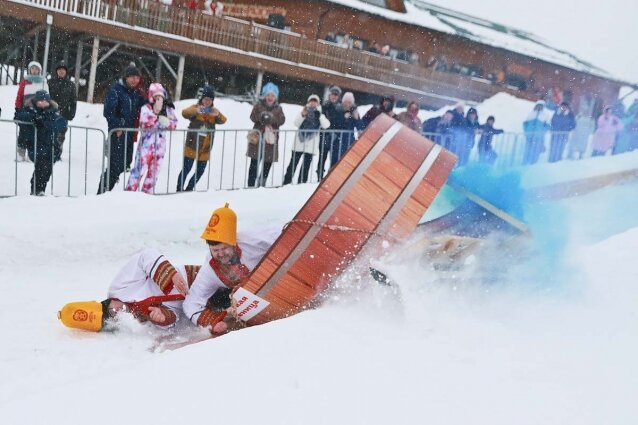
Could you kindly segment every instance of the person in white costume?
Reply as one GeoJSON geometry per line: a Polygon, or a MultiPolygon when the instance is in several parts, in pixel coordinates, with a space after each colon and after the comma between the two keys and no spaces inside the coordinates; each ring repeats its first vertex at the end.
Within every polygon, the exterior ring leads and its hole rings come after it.
{"type": "Polygon", "coordinates": [[[129,310],[141,321],[149,321],[159,326],[169,326],[175,323],[181,310],[183,297],[187,294],[189,287],[189,282],[192,283],[199,268],[198,266],[181,266],[175,267],[157,250],[153,248],[147,248],[132,257],[115,276],[108,289],[107,309],[109,317],[113,317],[118,311],[129,310]],[[137,311],[131,303],[139,303],[152,297],[155,298],[137,311]]]}
{"type": "Polygon", "coordinates": [[[93,301],[85,301],[68,303],[58,313],[58,318],[68,327],[98,332],[103,329],[107,321],[123,311],[129,312],[140,322],[149,322],[162,328],[170,327],[177,321],[181,313],[182,302],[201,266],[187,265],[175,267],[156,249],[147,248],[134,255],[118,272],[108,288],[108,298],[101,302],[93,301]]]}
{"type": "Polygon", "coordinates": [[[258,235],[237,235],[237,216],[227,203],[224,207],[219,208],[214,211],[201,237],[205,240],[208,246],[208,250],[205,261],[198,273],[183,303],[183,310],[186,316],[196,325],[207,328],[215,335],[226,332],[228,324],[223,321],[230,306],[230,298],[232,290],[246,278],[263,257],[280,233],[279,229],[268,229],[260,231],[258,235]]]}

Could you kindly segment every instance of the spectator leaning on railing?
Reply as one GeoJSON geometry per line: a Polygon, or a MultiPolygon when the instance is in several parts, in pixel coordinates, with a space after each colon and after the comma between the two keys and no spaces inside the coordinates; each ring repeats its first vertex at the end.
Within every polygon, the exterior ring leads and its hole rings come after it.
{"type": "Polygon", "coordinates": [[[415,101],[411,101],[407,106],[406,111],[402,112],[397,115],[397,120],[411,129],[417,132],[420,132],[422,127],[422,123],[418,116],[418,114],[420,109],[419,104],[415,101]]]}
{"type": "Polygon", "coordinates": [[[478,145],[479,162],[492,164],[496,161],[497,155],[492,146],[493,136],[504,133],[503,129],[498,129],[494,128],[495,119],[493,116],[489,116],[486,121],[486,123],[480,126],[481,134],[478,145]]]}

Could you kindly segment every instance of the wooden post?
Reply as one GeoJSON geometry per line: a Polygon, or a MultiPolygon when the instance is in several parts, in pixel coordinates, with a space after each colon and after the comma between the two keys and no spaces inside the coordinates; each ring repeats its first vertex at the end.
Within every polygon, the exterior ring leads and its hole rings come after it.
{"type": "Polygon", "coordinates": [[[183,80],[185,61],[185,56],[181,55],[179,58],[177,74],[177,78],[175,90],[175,99],[173,100],[177,101],[181,100],[181,96],[183,80]]]}
{"type": "Polygon", "coordinates": [[[47,74],[48,68],[48,61],[50,41],[51,32],[51,28],[53,21],[53,15],[48,14],[46,18],[46,25],[47,23],[46,34],[44,51],[43,64],[43,69],[42,73],[45,79],[47,74]]]}
{"type": "Polygon", "coordinates": [[[96,71],[98,58],[99,48],[99,37],[95,36],[93,40],[93,44],[91,60],[91,65],[89,78],[87,98],[87,103],[93,103],[93,100],[95,87],[96,71]]]}
{"type": "Polygon", "coordinates": [[[161,81],[162,69],[162,61],[160,57],[158,57],[157,60],[155,72],[155,79],[158,83],[159,82],[161,81]]]}
{"type": "Polygon", "coordinates": [[[80,40],[77,45],[77,46],[74,75],[75,80],[76,92],[76,97],[79,90],[79,82],[81,75],[82,58],[83,52],[83,44],[81,40],[80,40]]]}
{"type": "Polygon", "coordinates": [[[38,52],[39,36],[39,32],[36,32],[34,36],[33,58],[32,60],[37,62],[38,58],[37,56],[38,52]]]}
{"type": "Polygon", "coordinates": [[[257,78],[255,90],[255,98],[259,98],[261,91],[263,83],[264,70],[259,70],[257,76],[257,78]]]}

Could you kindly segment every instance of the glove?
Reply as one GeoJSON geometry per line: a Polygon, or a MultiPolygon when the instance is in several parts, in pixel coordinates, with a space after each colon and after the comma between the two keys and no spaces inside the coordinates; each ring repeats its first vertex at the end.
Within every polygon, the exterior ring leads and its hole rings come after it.
{"type": "Polygon", "coordinates": [[[271,113],[266,111],[263,111],[260,117],[261,122],[265,124],[269,124],[272,120],[273,117],[271,113]]]}
{"type": "Polygon", "coordinates": [[[43,126],[45,121],[45,117],[44,116],[40,114],[36,114],[34,117],[34,121],[33,121],[36,127],[41,127],[43,126]]]}
{"type": "Polygon", "coordinates": [[[169,118],[163,115],[162,115],[158,117],[158,122],[161,127],[165,128],[169,126],[170,125],[170,121],[169,118]]]}

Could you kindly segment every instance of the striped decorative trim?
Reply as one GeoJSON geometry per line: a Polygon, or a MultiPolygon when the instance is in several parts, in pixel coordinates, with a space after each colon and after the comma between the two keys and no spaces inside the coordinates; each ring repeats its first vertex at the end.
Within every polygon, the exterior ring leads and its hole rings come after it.
{"type": "Polygon", "coordinates": [[[164,294],[169,294],[173,288],[173,284],[172,280],[174,276],[177,272],[175,268],[171,264],[169,261],[163,261],[158,265],[154,274],[153,275],[153,279],[158,285],[164,294]]]}
{"type": "Polygon", "coordinates": [[[168,326],[172,325],[176,322],[177,318],[175,313],[170,309],[166,307],[162,306],[158,307],[161,309],[165,317],[164,321],[158,322],[154,321],[149,318],[149,322],[150,321],[154,324],[160,326],[168,326]]]}
{"type": "Polygon", "coordinates": [[[214,312],[206,307],[201,313],[197,321],[197,325],[203,327],[210,327],[211,333],[213,327],[222,320],[223,320],[226,315],[226,311],[218,312],[214,312]]]}
{"type": "Polygon", "coordinates": [[[196,265],[185,265],[186,278],[189,288],[191,287],[194,282],[197,275],[201,267],[202,266],[196,265]]]}

